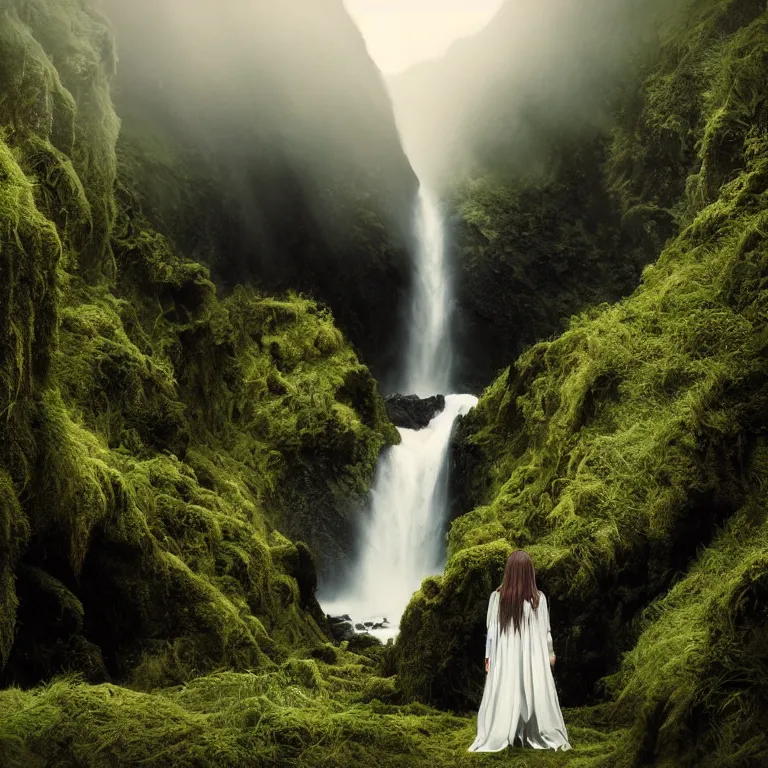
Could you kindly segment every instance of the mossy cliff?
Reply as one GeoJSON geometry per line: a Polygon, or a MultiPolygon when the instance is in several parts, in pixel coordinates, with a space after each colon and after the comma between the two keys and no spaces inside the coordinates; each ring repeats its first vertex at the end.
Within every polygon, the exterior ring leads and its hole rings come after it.
{"type": "Polygon", "coordinates": [[[91,680],[139,680],[146,684],[178,682],[215,667],[267,669],[282,661],[290,648],[322,646],[326,639],[314,593],[316,574],[311,551],[282,534],[300,536],[329,555],[347,532],[338,504],[365,493],[381,446],[397,439],[371,374],[359,362],[326,310],[293,293],[278,301],[241,286],[221,299],[206,268],[184,257],[144,217],[135,197],[135,181],[117,149],[119,123],[110,98],[116,63],[110,27],[86,0],[17,0],[0,11],[0,442],[0,676],[5,683],[33,684],[63,670],[79,670],[91,680]]]}
{"type": "Polygon", "coordinates": [[[149,219],[184,253],[210,267],[217,283],[227,288],[247,280],[267,292],[306,291],[330,306],[340,327],[379,377],[389,372],[398,361],[405,298],[409,295],[411,226],[417,182],[400,145],[390,101],[381,78],[341,0],[230,4],[224,12],[217,4],[198,3],[193,7],[180,0],[101,0],[115,32],[119,61],[113,92],[121,122],[120,155],[136,181],[136,195],[149,219]]]}
{"type": "Polygon", "coordinates": [[[531,347],[485,392],[476,410],[462,421],[457,461],[472,475],[464,495],[469,510],[451,525],[446,575],[425,581],[406,612],[398,650],[400,680],[406,694],[454,708],[472,708],[479,700],[486,600],[509,550],[521,546],[531,553],[551,603],[561,697],[566,704],[586,703],[610,694],[613,722],[628,724],[626,741],[610,765],[760,765],[768,756],[762,725],[766,717],[768,526],[766,515],[768,468],[768,217],[768,14],[763,2],[692,2],[682,22],[665,27],[661,52],[642,89],[642,101],[619,118],[609,154],[628,216],[642,207],[651,219],[671,221],[676,231],[632,295],[617,304],[598,306],[573,318],[561,337],[531,347]]]}
{"type": "Polygon", "coordinates": [[[453,212],[453,281],[457,287],[457,344],[461,351],[460,374],[464,389],[478,391],[524,348],[563,329],[568,317],[589,305],[622,299],[637,286],[643,267],[656,256],[664,237],[629,216],[622,216],[622,208],[606,174],[610,141],[601,131],[579,136],[552,138],[552,146],[537,170],[516,173],[479,169],[451,185],[447,198],[453,212]]]}

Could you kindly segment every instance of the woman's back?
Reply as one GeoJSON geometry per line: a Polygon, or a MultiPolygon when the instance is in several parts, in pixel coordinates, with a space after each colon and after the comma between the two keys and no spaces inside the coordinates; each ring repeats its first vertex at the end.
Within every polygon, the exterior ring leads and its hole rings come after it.
{"type": "Polygon", "coordinates": [[[538,591],[533,600],[524,599],[517,624],[512,619],[505,627],[500,620],[500,590],[491,593],[488,606],[486,655],[489,665],[482,702],[478,716],[478,733],[469,751],[498,751],[517,742],[523,745],[541,749],[571,749],[559,705],[550,663],[552,651],[548,604],[545,596],[538,591]]]}

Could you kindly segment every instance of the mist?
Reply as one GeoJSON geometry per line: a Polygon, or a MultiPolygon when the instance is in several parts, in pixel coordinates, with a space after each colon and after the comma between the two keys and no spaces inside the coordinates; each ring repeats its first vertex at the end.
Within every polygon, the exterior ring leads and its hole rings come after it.
{"type": "Polygon", "coordinates": [[[632,86],[644,57],[654,46],[656,21],[660,12],[670,12],[681,3],[662,0],[540,0],[507,0],[489,23],[479,34],[456,41],[443,58],[418,64],[403,74],[387,78],[405,148],[420,177],[437,186],[480,167],[506,167],[514,171],[535,172],[553,140],[603,128],[607,123],[612,93],[619,88],[632,86]]]}
{"type": "Polygon", "coordinates": [[[383,81],[369,60],[365,45],[340,0],[316,0],[310,4],[293,0],[270,3],[247,0],[141,0],[128,3],[118,0],[100,0],[116,31],[120,64],[118,76],[118,100],[132,96],[143,86],[161,92],[164,111],[180,118],[180,128],[186,136],[205,137],[208,149],[237,149],[229,141],[233,136],[256,139],[259,147],[290,154],[317,167],[331,168],[335,162],[366,164],[379,162],[387,151],[398,153],[397,137],[391,131],[392,112],[388,98],[382,98],[383,81]],[[323,149],[327,154],[322,159],[310,151],[323,149]]]}
{"type": "Polygon", "coordinates": [[[253,0],[99,0],[115,33],[119,60],[113,98],[122,121],[121,152],[152,221],[168,233],[185,255],[207,263],[223,286],[250,281],[270,292],[301,290],[331,306],[339,322],[370,363],[382,370],[395,341],[396,315],[409,286],[409,236],[417,181],[401,147],[386,86],[341,0],[281,0],[277,3],[253,0]]]}

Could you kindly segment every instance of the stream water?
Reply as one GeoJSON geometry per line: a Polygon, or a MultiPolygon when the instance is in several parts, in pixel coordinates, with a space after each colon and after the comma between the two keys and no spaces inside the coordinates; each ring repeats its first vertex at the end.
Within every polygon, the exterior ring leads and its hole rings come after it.
{"type": "MultiPolygon", "coordinates": [[[[399,429],[403,442],[382,452],[372,488],[369,508],[361,523],[358,542],[359,560],[346,588],[338,594],[319,597],[323,608],[331,616],[348,614],[356,625],[385,625],[366,629],[384,640],[396,636],[403,611],[424,578],[441,572],[444,566],[447,501],[447,462],[452,428],[457,417],[468,412],[478,401],[473,395],[447,394],[445,408],[422,430],[399,429]]],[[[451,294],[446,259],[444,222],[438,199],[422,187],[419,194],[415,225],[417,245],[409,340],[406,346],[400,392],[425,397],[450,392],[452,375],[452,351],[450,327],[451,294]]]]}

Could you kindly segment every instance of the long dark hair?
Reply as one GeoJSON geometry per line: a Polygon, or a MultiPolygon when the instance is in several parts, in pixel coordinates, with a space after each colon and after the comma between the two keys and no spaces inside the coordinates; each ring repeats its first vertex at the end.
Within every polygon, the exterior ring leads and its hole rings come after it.
{"type": "Polygon", "coordinates": [[[507,559],[502,584],[500,588],[499,615],[501,631],[505,632],[511,623],[518,632],[522,621],[525,600],[529,601],[534,610],[538,608],[540,594],[537,588],[534,567],[529,554],[521,549],[512,553],[507,559]]]}

